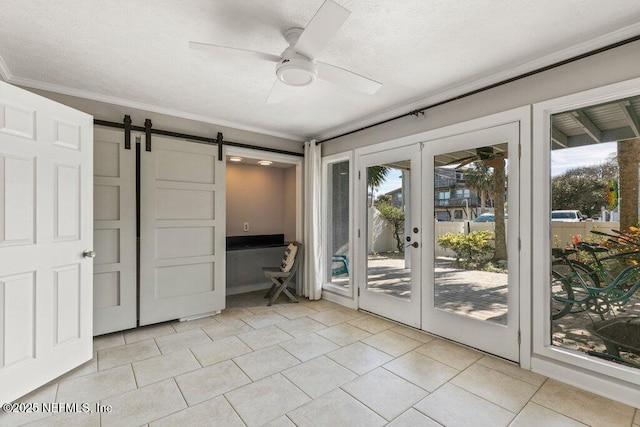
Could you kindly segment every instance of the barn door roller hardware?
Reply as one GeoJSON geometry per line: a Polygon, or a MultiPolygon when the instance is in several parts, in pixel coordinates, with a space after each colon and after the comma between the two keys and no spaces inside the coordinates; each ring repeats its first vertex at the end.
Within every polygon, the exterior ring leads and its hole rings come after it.
{"type": "Polygon", "coordinates": [[[151,131],[152,123],[150,119],[146,119],[145,122],[145,136],[146,148],[145,148],[147,152],[151,152],[151,131]]]}
{"type": "Polygon", "coordinates": [[[220,132],[218,132],[217,135],[216,142],[218,145],[218,161],[223,161],[223,134],[220,132]]]}
{"type": "Polygon", "coordinates": [[[125,149],[131,149],[131,127],[132,121],[130,116],[125,114],[124,119],[124,127],[125,135],[124,133],[125,141],[125,149]]]}
{"type": "MultiPolygon", "coordinates": [[[[102,126],[121,129],[125,129],[126,134],[126,127],[129,126],[131,131],[141,132],[145,132],[146,142],[146,151],[151,151],[151,135],[153,134],[188,140],[190,142],[210,145],[215,144],[251,149],[268,152],[289,155],[299,157],[304,157],[303,153],[267,147],[256,146],[254,145],[223,140],[223,134],[218,131],[217,138],[213,138],[187,134],[159,129],[152,129],[152,123],[150,119],[146,119],[144,127],[131,124],[112,122],[98,119],[94,119],[94,125],[102,126]]],[[[219,151],[219,158],[222,159],[219,151]]],[[[126,135],[125,136],[125,144],[126,142],[126,135]]]]}

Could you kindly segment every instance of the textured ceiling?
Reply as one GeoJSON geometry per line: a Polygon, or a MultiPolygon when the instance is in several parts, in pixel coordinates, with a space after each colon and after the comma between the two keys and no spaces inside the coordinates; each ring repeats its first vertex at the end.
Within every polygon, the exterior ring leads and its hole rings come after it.
{"type": "Polygon", "coordinates": [[[4,79],[12,83],[126,105],[299,140],[311,137],[326,137],[409,107],[413,102],[466,90],[475,84],[497,81],[598,47],[640,33],[640,3],[636,0],[520,0],[395,0],[335,0],[351,11],[351,15],[317,59],[384,83],[375,95],[362,94],[322,81],[305,88],[288,88],[288,97],[278,105],[264,103],[275,79],[275,64],[241,56],[219,55],[188,49],[188,41],[198,41],[280,54],[287,45],[282,34],[288,27],[306,27],[323,0],[157,0],[151,1],[131,0],[90,1],[70,0],[3,0],[0,16],[0,73],[4,79]]]}

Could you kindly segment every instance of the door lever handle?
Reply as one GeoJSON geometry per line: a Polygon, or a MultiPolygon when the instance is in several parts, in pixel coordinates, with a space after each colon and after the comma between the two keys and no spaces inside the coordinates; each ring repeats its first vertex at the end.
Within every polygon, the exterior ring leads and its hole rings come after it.
{"type": "Polygon", "coordinates": [[[410,246],[414,248],[418,248],[419,246],[418,242],[416,242],[418,241],[414,242],[405,246],[406,247],[410,247],[410,246]]]}
{"type": "Polygon", "coordinates": [[[83,257],[86,258],[95,258],[96,256],[96,252],[92,250],[87,250],[83,252],[83,257]]]}

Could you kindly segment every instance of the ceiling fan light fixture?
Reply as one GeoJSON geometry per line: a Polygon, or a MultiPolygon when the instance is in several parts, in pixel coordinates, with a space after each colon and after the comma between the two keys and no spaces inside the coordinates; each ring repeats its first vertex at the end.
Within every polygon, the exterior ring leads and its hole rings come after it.
{"type": "Polygon", "coordinates": [[[284,59],[276,65],[276,74],[279,80],[284,83],[291,86],[306,86],[311,84],[316,80],[317,72],[315,64],[312,61],[303,59],[284,59]]]}

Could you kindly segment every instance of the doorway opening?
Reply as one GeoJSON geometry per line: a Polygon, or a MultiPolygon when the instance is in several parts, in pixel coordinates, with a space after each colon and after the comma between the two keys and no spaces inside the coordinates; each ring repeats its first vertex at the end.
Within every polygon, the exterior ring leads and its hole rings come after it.
{"type": "Polygon", "coordinates": [[[496,125],[469,129],[466,133],[455,129],[447,136],[375,152],[361,152],[359,159],[359,215],[364,237],[359,244],[361,290],[358,305],[362,309],[514,361],[519,361],[519,203],[519,160],[520,126],[517,120],[496,125]]]}
{"type": "Polygon", "coordinates": [[[226,295],[230,296],[269,289],[272,282],[262,273],[262,267],[280,265],[287,244],[301,239],[301,176],[302,158],[233,147],[226,148],[226,295]]]}

